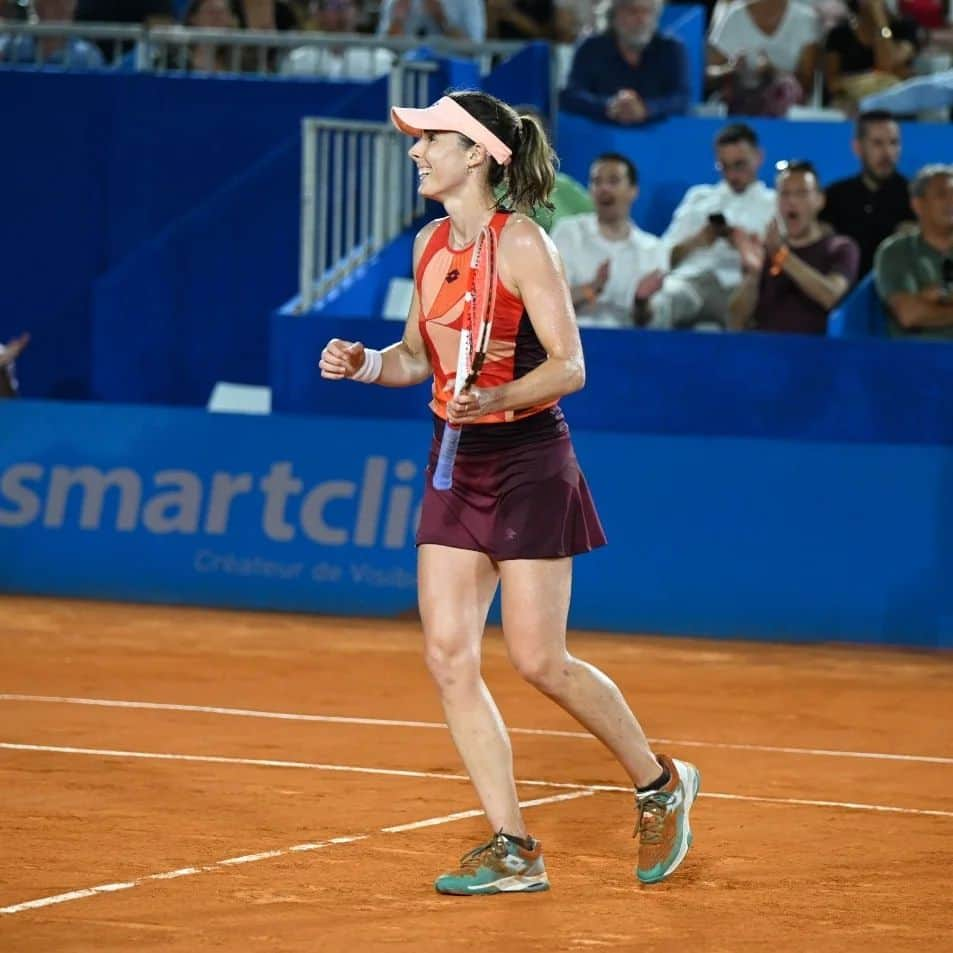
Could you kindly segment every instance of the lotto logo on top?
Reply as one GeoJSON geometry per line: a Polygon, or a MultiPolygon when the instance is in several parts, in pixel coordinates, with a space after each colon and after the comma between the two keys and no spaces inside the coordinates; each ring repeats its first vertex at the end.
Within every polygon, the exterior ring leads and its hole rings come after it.
{"type": "Polygon", "coordinates": [[[407,459],[393,462],[379,455],[365,459],[361,480],[329,479],[308,485],[295,473],[292,461],[273,462],[265,473],[216,471],[206,476],[187,469],[165,469],[143,473],[125,466],[103,469],[93,466],[44,465],[24,460],[0,469],[0,528],[18,528],[37,524],[52,531],[74,528],[94,532],[146,532],[158,535],[225,536],[234,528],[257,524],[265,538],[279,543],[304,538],[322,546],[381,547],[396,550],[412,545],[419,514],[417,466],[407,459]]]}

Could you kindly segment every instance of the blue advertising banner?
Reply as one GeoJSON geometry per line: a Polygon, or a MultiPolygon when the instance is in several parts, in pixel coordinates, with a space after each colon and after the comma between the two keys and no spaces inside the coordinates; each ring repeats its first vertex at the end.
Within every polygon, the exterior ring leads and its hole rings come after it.
{"type": "MultiPolygon", "coordinates": [[[[368,616],[409,615],[416,605],[414,534],[431,428],[427,419],[218,415],[194,409],[0,401],[0,591],[368,616]]],[[[795,640],[845,640],[953,648],[953,448],[943,446],[838,443],[732,437],[664,436],[581,431],[574,440],[609,536],[609,546],[576,561],[572,625],[603,630],[795,640]]]]}
{"type": "Polygon", "coordinates": [[[374,426],[372,422],[218,415],[192,410],[20,402],[0,405],[0,526],[4,546],[0,561],[0,588],[10,591],[70,594],[93,597],[373,615],[402,613],[415,605],[414,528],[422,483],[417,459],[428,438],[426,422],[374,426]]]}

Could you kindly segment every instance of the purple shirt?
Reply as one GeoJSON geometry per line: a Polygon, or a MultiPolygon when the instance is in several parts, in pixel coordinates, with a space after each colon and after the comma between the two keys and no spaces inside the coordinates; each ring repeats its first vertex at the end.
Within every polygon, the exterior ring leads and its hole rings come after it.
{"type": "MultiPolygon", "coordinates": [[[[815,334],[826,334],[828,310],[807,295],[783,270],[777,277],[770,274],[771,261],[767,259],[759,280],[758,302],[754,314],[755,328],[760,331],[815,334]]],[[[844,235],[830,234],[809,245],[791,248],[790,252],[826,276],[836,273],[841,275],[848,281],[848,288],[854,284],[857,275],[860,253],[856,241],[844,235]]]]}

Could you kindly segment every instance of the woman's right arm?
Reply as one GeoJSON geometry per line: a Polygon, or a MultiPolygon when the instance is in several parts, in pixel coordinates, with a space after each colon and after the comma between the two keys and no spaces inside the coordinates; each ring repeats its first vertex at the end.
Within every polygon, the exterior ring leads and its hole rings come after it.
{"type": "MultiPolygon", "coordinates": [[[[432,366],[419,328],[420,306],[418,294],[415,288],[402,339],[379,352],[381,361],[380,373],[372,381],[383,386],[394,387],[412,386],[422,382],[432,375],[432,366]]],[[[332,339],[323,351],[319,363],[322,377],[334,380],[348,379],[360,374],[368,356],[362,343],[332,339]]],[[[419,259],[437,223],[433,222],[424,227],[416,237],[413,253],[413,271],[416,276],[419,259]]]]}

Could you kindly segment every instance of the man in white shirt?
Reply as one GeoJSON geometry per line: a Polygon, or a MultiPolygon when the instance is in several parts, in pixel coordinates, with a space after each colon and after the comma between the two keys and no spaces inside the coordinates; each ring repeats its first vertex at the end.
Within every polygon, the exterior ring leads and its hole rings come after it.
{"type": "Polygon", "coordinates": [[[480,0],[383,0],[378,26],[378,35],[426,37],[431,36],[443,36],[480,43],[484,42],[486,37],[486,24],[485,3],[480,0]]]}
{"type": "Polygon", "coordinates": [[[724,127],[715,138],[716,165],[723,179],[715,185],[701,185],[690,188],[675,212],[671,223],[662,238],[670,254],[670,270],[660,291],[652,298],[650,327],[720,329],[726,325],[728,300],[742,278],[741,257],[734,243],[734,236],[739,231],[763,236],[776,211],[776,193],[757,179],[764,158],[755,131],[742,122],[724,127]]]}
{"type": "Polygon", "coordinates": [[[604,153],[595,159],[590,168],[589,189],[596,211],[567,217],[559,221],[553,229],[551,236],[562,258],[570,287],[579,325],[593,327],[631,328],[648,320],[648,307],[652,296],[661,285],[668,258],[667,249],[659,238],[640,230],[631,219],[631,210],[638,194],[638,171],[627,157],[617,153],[604,153]]]}

